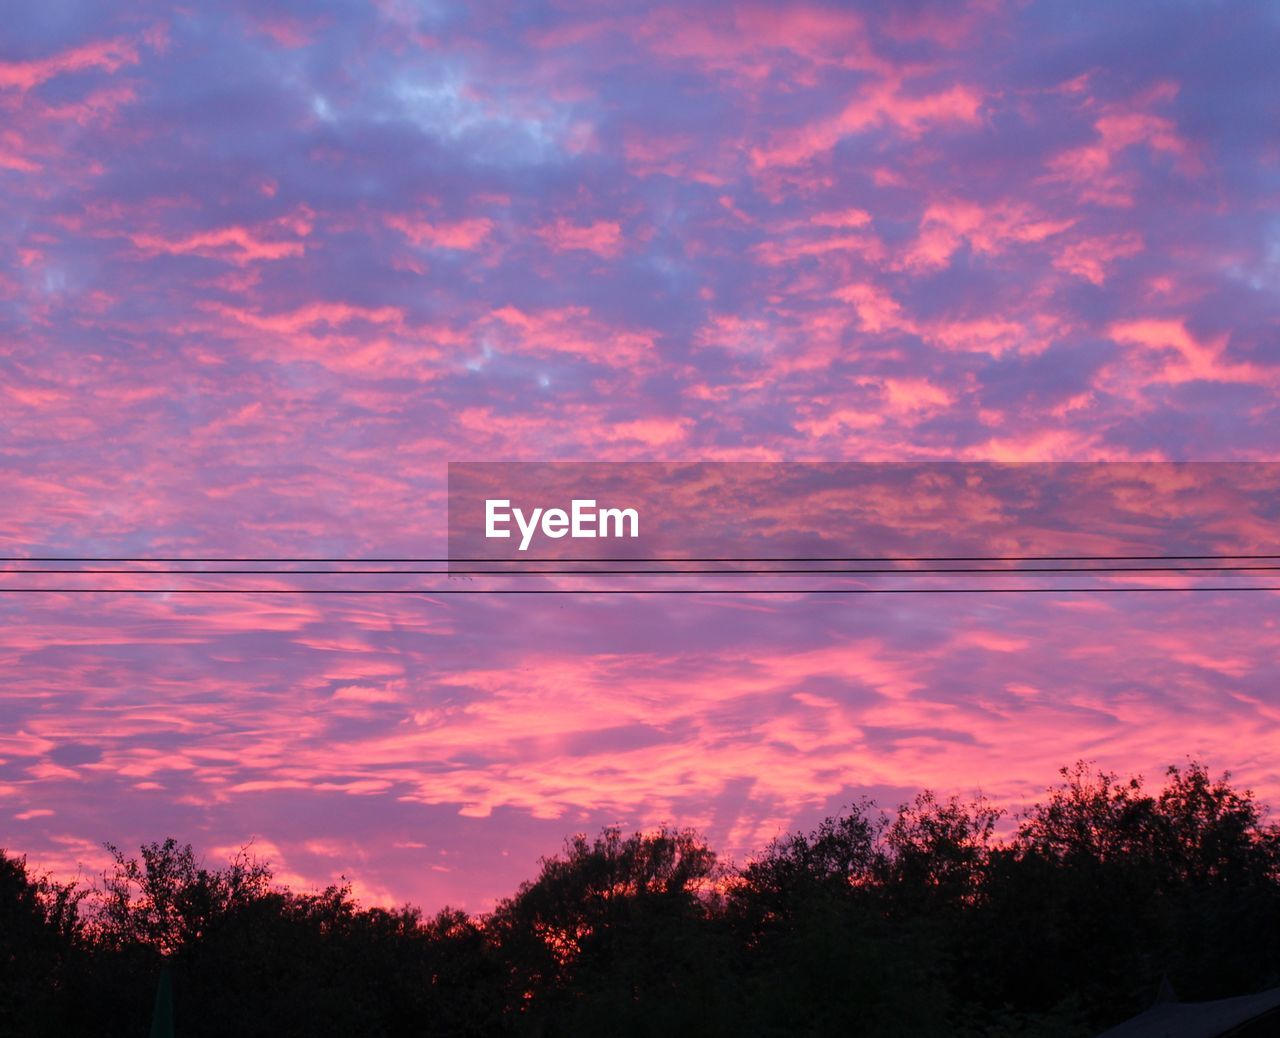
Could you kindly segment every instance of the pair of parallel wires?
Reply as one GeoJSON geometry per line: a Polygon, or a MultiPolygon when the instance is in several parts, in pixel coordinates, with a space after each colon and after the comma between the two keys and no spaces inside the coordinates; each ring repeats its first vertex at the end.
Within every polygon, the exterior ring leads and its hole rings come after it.
{"type": "Polygon", "coordinates": [[[1199,579],[1211,574],[1256,578],[1280,572],[1280,554],[1161,555],[787,556],[611,557],[583,559],[548,558],[525,560],[481,558],[166,556],[0,556],[0,594],[226,595],[235,594],[298,595],[791,595],[1110,593],[1280,591],[1280,583],[1151,584],[1149,574],[1170,574],[1199,579]],[[472,587],[477,577],[517,578],[542,575],[557,578],[640,577],[728,577],[732,586],[660,587],[472,587]],[[114,585],[100,581],[67,581],[65,577],[127,576],[170,577],[234,578],[238,586],[220,587],[114,585]],[[991,577],[1081,574],[1095,581],[1108,575],[1135,576],[1148,583],[1092,584],[1086,586],[992,585],[991,577]],[[467,577],[467,586],[361,586],[350,578],[467,577]],[[860,582],[852,586],[755,586],[753,581],[779,575],[789,578],[804,574],[860,582]],[[344,586],[311,586],[305,580],[286,587],[243,586],[238,581],[247,575],[277,579],[320,576],[340,577],[344,586]],[[920,578],[942,578],[960,574],[958,585],[922,586],[910,582],[920,578]],[[880,584],[885,575],[910,578],[907,583],[880,584]],[[9,583],[13,577],[27,578],[19,586],[9,583]]]}

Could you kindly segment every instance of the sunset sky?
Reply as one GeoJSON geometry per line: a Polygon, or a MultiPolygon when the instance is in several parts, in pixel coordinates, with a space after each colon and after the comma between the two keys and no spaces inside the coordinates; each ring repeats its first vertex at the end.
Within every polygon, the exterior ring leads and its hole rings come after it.
{"type": "MultiPolygon", "coordinates": [[[[1280,7],[1260,2],[691,5],[371,3],[99,3],[56,0],[7,8],[0,30],[0,539],[4,555],[444,557],[448,461],[1274,461],[1280,414],[1280,7]]],[[[868,598],[252,596],[0,594],[0,846],[64,877],[100,871],[103,845],[177,837],[216,862],[249,842],[285,882],[311,888],[347,876],[363,901],[487,909],[572,832],[671,823],[695,826],[731,858],[866,795],[889,807],[923,787],[1025,805],[1077,758],[1147,775],[1194,755],[1280,804],[1280,595],[1265,593],[868,598]]]]}

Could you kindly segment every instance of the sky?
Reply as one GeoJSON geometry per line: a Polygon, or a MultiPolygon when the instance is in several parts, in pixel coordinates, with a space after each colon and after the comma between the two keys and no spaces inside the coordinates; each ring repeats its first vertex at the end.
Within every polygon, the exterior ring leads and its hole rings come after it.
{"type": "MultiPolygon", "coordinates": [[[[442,556],[446,549],[446,465],[452,461],[1273,461],[1280,403],[1280,7],[1264,2],[734,4],[334,2],[149,4],[48,1],[9,5],[0,35],[0,543],[5,555],[442,556]]],[[[1275,594],[797,598],[0,595],[0,846],[60,875],[94,878],[109,840],[127,847],[173,834],[215,863],[248,843],[287,882],[307,889],[347,877],[364,902],[487,909],[576,830],[692,825],[733,860],[866,795],[890,807],[920,789],[987,795],[1016,812],[1078,758],[1157,779],[1163,766],[1196,756],[1280,803],[1280,631],[1275,594]]]]}

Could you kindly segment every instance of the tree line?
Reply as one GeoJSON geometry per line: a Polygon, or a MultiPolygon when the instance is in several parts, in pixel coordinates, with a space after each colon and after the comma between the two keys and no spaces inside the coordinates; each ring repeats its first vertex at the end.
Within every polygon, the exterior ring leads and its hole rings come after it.
{"type": "Polygon", "coordinates": [[[1194,763],[1169,769],[1159,789],[1078,764],[1032,808],[1002,826],[1001,812],[984,799],[943,799],[926,792],[891,812],[862,801],[808,831],[782,836],[741,866],[722,862],[695,832],[675,829],[575,837],[487,915],[360,907],[346,885],[299,893],[273,883],[269,865],[246,854],[213,869],[173,838],[144,846],[133,856],[111,847],[113,865],[89,888],[31,874],[24,859],[0,853],[0,1035],[144,1035],[163,971],[178,1035],[502,1036],[646,1035],[1085,1036],[1143,1010],[1166,981],[1187,1001],[1239,995],[1280,984],[1280,831],[1252,793],[1194,763]]]}

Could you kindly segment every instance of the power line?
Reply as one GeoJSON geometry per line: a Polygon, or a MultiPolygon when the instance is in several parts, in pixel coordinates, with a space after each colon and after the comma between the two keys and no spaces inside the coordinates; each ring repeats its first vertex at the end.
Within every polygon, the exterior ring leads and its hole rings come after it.
{"type": "Polygon", "coordinates": [[[15,575],[259,575],[283,576],[308,575],[378,576],[385,575],[497,575],[506,576],[557,575],[716,575],[821,574],[845,575],[871,574],[934,575],[952,573],[1013,574],[1033,573],[1248,572],[1280,571],[1280,565],[1245,565],[1197,566],[1174,565],[1170,566],[1073,566],[1037,567],[926,567],[909,569],[900,567],[870,568],[807,568],[665,569],[429,569],[188,569],[165,569],[143,570],[135,568],[53,569],[44,568],[0,569],[0,576],[15,575]]]}
{"type": "Polygon", "coordinates": [[[647,557],[537,558],[530,559],[478,557],[440,558],[379,557],[244,557],[222,556],[0,556],[0,563],[226,563],[291,564],[295,563],[358,564],[428,564],[475,563],[535,565],[541,563],[585,564],[594,563],[801,563],[833,562],[848,563],[959,562],[1056,562],[1203,561],[1253,561],[1280,560],[1280,554],[1120,555],[1105,555],[867,556],[747,556],[647,557]]]}
{"type": "Polygon", "coordinates": [[[1046,588],[1040,587],[1018,588],[799,588],[633,589],[432,589],[234,588],[0,588],[0,595],[18,593],[61,594],[140,594],[144,595],[219,594],[350,595],[416,595],[427,597],[447,595],[830,595],[887,594],[988,594],[1063,593],[1194,592],[1280,591],[1280,586],[1239,585],[1235,586],[1046,588]]]}

